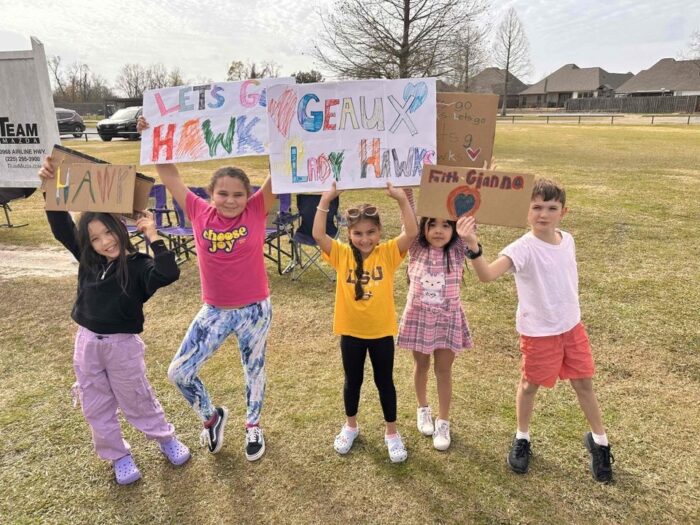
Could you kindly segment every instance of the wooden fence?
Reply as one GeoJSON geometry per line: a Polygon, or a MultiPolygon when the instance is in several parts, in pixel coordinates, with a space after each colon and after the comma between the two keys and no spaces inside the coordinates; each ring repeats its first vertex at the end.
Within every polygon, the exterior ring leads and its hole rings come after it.
{"type": "Polygon", "coordinates": [[[604,112],[609,113],[613,112],[626,113],[692,113],[700,111],[700,96],[653,96],[651,97],[625,97],[603,98],[582,98],[566,100],[566,112],[604,112]]]}

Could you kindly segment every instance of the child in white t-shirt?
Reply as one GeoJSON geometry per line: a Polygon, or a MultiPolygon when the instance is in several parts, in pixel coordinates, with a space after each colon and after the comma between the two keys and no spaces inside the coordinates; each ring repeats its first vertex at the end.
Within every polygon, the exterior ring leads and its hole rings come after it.
{"type": "Polygon", "coordinates": [[[472,264],[481,282],[493,281],[507,271],[515,273],[518,302],[516,328],[520,335],[520,347],[522,354],[522,373],[516,397],[517,430],[507,460],[510,467],[515,473],[526,473],[529,465],[530,449],[529,425],[534,405],[535,395],[540,386],[553,387],[558,379],[569,379],[592,431],[585,434],[583,442],[591,455],[591,471],[596,481],[607,482],[612,480],[612,456],[592,382],[595,369],[587,333],[581,321],[578,293],[578,277],[573,236],[557,228],[567,212],[564,189],[551,180],[537,179],[533,190],[528,215],[530,231],[501,251],[498,258],[490,264],[480,257],[482,249],[477,240],[474,218],[462,217],[457,225],[468,232],[465,236],[467,247],[473,254],[472,264]]]}

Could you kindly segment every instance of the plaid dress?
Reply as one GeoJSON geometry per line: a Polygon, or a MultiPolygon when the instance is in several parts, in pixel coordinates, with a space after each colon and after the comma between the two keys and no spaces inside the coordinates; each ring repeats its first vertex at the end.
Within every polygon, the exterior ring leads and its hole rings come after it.
{"type": "Polygon", "coordinates": [[[460,300],[460,286],[464,268],[465,246],[459,237],[448,251],[451,272],[447,273],[447,265],[442,248],[422,247],[417,240],[410,246],[408,271],[410,283],[406,305],[400,323],[397,345],[403,348],[431,355],[436,349],[445,348],[457,353],[473,346],[467,319],[460,300]]]}

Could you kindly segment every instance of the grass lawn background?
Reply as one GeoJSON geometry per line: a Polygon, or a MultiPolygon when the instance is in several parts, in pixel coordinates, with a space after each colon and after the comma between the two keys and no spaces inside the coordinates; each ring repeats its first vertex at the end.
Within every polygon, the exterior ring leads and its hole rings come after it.
{"type": "MultiPolygon", "coordinates": [[[[203,377],[214,401],[231,409],[224,448],[214,457],[198,446],[200,426],[195,415],[166,377],[168,365],[200,303],[198,272],[194,260],[183,265],[180,281],[158,292],[145,306],[148,376],[180,438],[193,450],[193,458],[184,468],[173,468],[152,443],[127,424],[122,425],[144,479],[131,487],[116,486],[110,466],[93,454],[88,427],[79,410],[71,410],[73,324],[69,316],[75,289],[75,277],[0,279],[0,520],[4,523],[204,523],[237,522],[292,523],[388,522],[499,523],[700,523],[700,333],[698,326],[700,307],[700,130],[687,127],[544,126],[506,123],[498,125],[495,150],[500,170],[528,172],[556,178],[566,186],[570,211],[562,226],[576,238],[583,319],[588,328],[597,365],[596,388],[616,460],[614,484],[604,486],[592,481],[581,437],[588,427],[567,382],[538,394],[531,430],[534,456],[527,476],[510,473],[504,461],[515,427],[514,398],[519,372],[518,339],[514,329],[515,285],[510,276],[490,284],[479,283],[472,270],[465,272],[462,296],[477,347],[455,361],[451,449],[442,454],[416,430],[411,355],[397,348],[395,375],[398,397],[398,424],[410,454],[406,464],[391,465],[384,445],[381,411],[368,363],[359,414],[362,432],[351,453],[341,458],[332,449],[333,438],[343,421],[342,372],[337,338],[331,334],[334,285],[312,270],[297,283],[269,268],[274,314],[267,355],[268,390],[262,419],[268,449],[262,460],[249,464],[243,455],[244,394],[240,358],[231,339],[203,369],[203,377]]],[[[13,203],[13,222],[30,222],[26,228],[0,231],[0,246],[56,246],[43,215],[42,199],[38,195],[13,203]]],[[[117,164],[137,161],[139,143],[116,140],[109,143],[69,140],[63,144],[117,164]]],[[[365,201],[380,205],[386,237],[399,233],[398,207],[381,191],[348,191],[341,196],[341,207],[365,201]]],[[[481,226],[481,240],[488,260],[525,230],[481,226]]],[[[181,166],[187,184],[205,185],[214,168],[227,162],[209,162],[181,166]]],[[[259,184],[268,170],[266,157],[234,159],[259,184]]],[[[402,311],[406,293],[403,265],[396,285],[397,315],[402,311]]],[[[432,376],[428,387],[434,407],[438,403],[432,376]]],[[[155,175],[151,165],[140,170],[155,175]]]]}

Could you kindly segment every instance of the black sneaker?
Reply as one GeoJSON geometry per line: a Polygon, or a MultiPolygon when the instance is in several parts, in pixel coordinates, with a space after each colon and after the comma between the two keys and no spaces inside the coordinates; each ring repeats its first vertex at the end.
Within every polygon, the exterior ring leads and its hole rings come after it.
{"type": "Polygon", "coordinates": [[[257,426],[246,428],[246,445],[245,449],[246,459],[250,461],[254,461],[260,458],[265,453],[265,444],[263,430],[257,426]]]}
{"type": "Polygon", "coordinates": [[[609,446],[603,446],[596,444],[593,438],[592,432],[588,431],[584,436],[584,443],[591,456],[590,467],[594,480],[605,483],[612,481],[612,463],[614,463],[614,457],[609,446]]]}
{"type": "Polygon", "coordinates": [[[214,454],[220,451],[224,440],[224,430],[228,417],[228,411],[226,407],[217,407],[215,411],[217,415],[217,419],[209,428],[205,427],[202,432],[200,438],[200,442],[207,445],[210,453],[214,454]]]}
{"type": "Polygon", "coordinates": [[[530,456],[532,455],[530,442],[525,439],[518,439],[514,438],[512,444],[511,449],[507,457],[507,462],[511,470],[519,474],[523,474],[527,472],[528,469],[530,456]]]}

